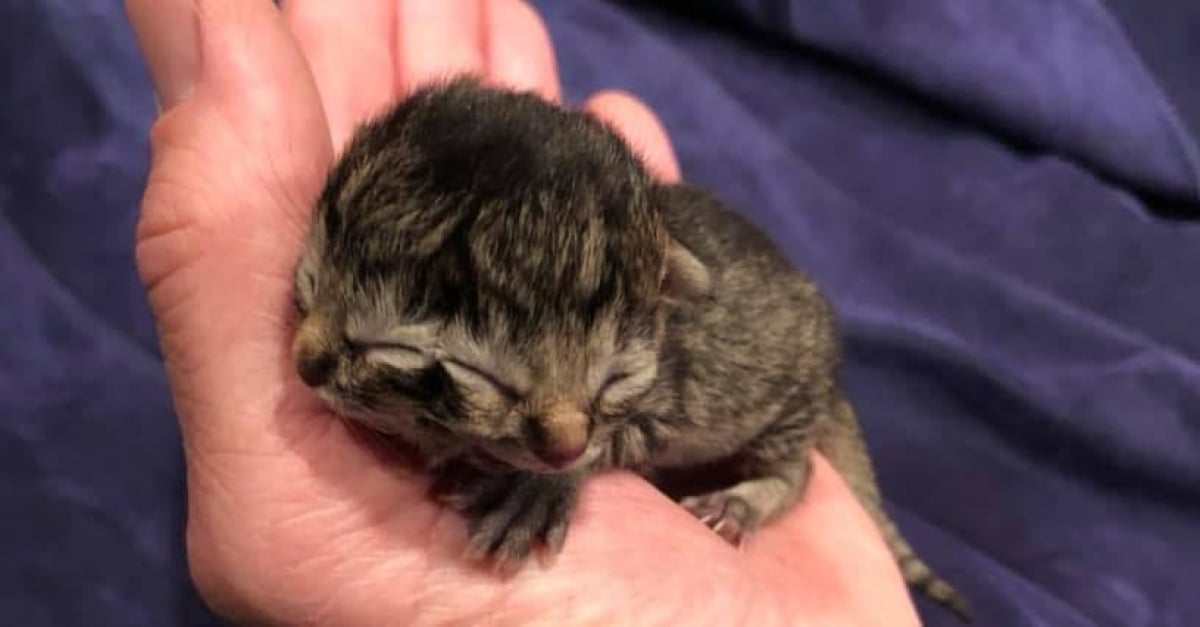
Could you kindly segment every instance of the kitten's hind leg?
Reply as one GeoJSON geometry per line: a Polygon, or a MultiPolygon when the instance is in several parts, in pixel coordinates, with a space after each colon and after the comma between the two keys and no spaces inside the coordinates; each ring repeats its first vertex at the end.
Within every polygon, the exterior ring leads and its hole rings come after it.
{"type": "Polygon", "coordinates": [[[814,413],[808,411],[786,415],[749,443],[739,452],[736,467],[737,483],[723,489],[682,499],[681,504],[709,527],[734,545],[741,546],[758,527],[783,513],[799,500],[807,486],[811,471],[812,429],[814,413]]]}

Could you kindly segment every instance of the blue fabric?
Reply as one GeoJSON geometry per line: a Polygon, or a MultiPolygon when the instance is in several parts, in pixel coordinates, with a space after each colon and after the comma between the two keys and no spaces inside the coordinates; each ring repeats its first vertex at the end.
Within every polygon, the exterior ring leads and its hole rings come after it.
{"type": "MultiPolygon", "coordinates": [[[[1200,293],[1191,274],[1200,263],[1199,189],[1200,82],[1195,80],[1200,6],[1191,0],[730,0],[634,2],[540,0],[572,99],[602,87],[625,87],[646,99],[664,117],[689,180],[712,187],[760,224],[825,286],[839,310],[848,343],[847,387],[859,409],[891,510],[920,552],[973,599],[980,625],[1188,626],[1200,624],[1200,395],[1200,293]]],[[[0,445],[0,616],[18,625],[214,625],[188,585],[182,541],[183,477],[179,443],[151,322],[133,269],[132,236],[153,107],[147,81],[116,0],[41,0],[0,4],[4,88],[0,91],[0,445]]],[[[954,625],[953,617],[920,601],[929,625],[954,625]]]]}

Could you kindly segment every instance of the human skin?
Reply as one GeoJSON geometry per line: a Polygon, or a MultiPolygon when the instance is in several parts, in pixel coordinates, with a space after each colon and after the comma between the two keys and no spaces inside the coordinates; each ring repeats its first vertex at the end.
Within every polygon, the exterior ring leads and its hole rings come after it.
{"type": "MultiPolygon", "coordinates": [[[[462,560],[466,529],[461,519],[426,497],[427,478],[359,437],[321,406],[298,378],[290,354],[292,273],[314,201],[336,152],[360,121],[415,85],[459,71],[474,71],[495,82],[560,97],[549,37],[534,10],[518,0],[291,0],[280,10],[267,0],[127,0],[126,4],[158,93],[161,112],[151,132],[152,161],[137,232],[137,262],[155,316],[185,447],[188,485],[187,544],[190,571],[204,597],[218,613],[240,623],[345,626],[394,624],[595,625],[918,625],[908,593],[880,536],[835,472],[818,457],[807,496],[789,515],[765,528],[739,552],[647,484],[629,473],[607,473],[588,482],[563,551],[549,568],[534,564],[514,576],[501,579],[462,560]]],[[[591,97],[584,106],[619,129],[664,181],[680,178],[669,142],[653,113],[626,93],[606,92],[591,97]]]]}

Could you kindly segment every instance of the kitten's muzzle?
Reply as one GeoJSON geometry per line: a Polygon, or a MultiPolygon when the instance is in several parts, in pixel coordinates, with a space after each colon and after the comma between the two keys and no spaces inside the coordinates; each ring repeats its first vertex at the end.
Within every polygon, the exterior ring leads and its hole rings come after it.
{"type": "Polygon", "coordinates": [[[587,449],[586,442],[584,445],[565,448],[546,447],[544,448],[535,448],[534,453],[541,461],[556,469],[563,469],[569,466],[581,457],[587,449]]]}
{"type": "Polygon", "coordinates": [[[560,469],[565,468],[580,458],[587,451],[591,432],[591,419],[583,412],[569,407],[555,407],[541,416],[530,417],[526,423],[526,432],[530,451],[540,460],[552,467],[560,469]]]}

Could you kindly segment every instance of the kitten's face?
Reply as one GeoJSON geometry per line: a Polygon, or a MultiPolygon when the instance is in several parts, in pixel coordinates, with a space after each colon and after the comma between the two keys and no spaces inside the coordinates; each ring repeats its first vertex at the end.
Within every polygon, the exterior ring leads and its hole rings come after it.
{"type": "Polygon", "coordinates": [[[300,376],[337,412],[377,430],[402,436],[435,455],[457,454],[462,447],[503,464],[536,472],[556,472],[586,463],[601,453],[606,437],[653,397],[667,306],[682,288],[700,286],[707,278],[697,260],[670,239],[654,202],[653,184],[622,142],[593,120],[555,109],[531,96],[503,95],[461,83],[418,95],[361,132],[332,173],[317,210],[305,253],[297,269],[296,300],[299,322],[294,348],[300,376]]]}
{"type": "Polygon", "coordinates": [[[367,306],[339,322],[317,315],[304,317],[296,343],[297,362],[304,378],[335,411],[379,431],[403,436],[435,455],[459,453],[461,446],[503,465],[538,472],[555,472],[586,464],[602,453],[607,436],[630,416],[657,380],[657,353],[661,329],[654,316],[636,331],[620,331],[627,325],[610,316],[574,334],[551,322],[547,331],[517,340],[504,326],[471,330],[458,321],[393,322],[375,317],[376,306],[367,306]]]}

